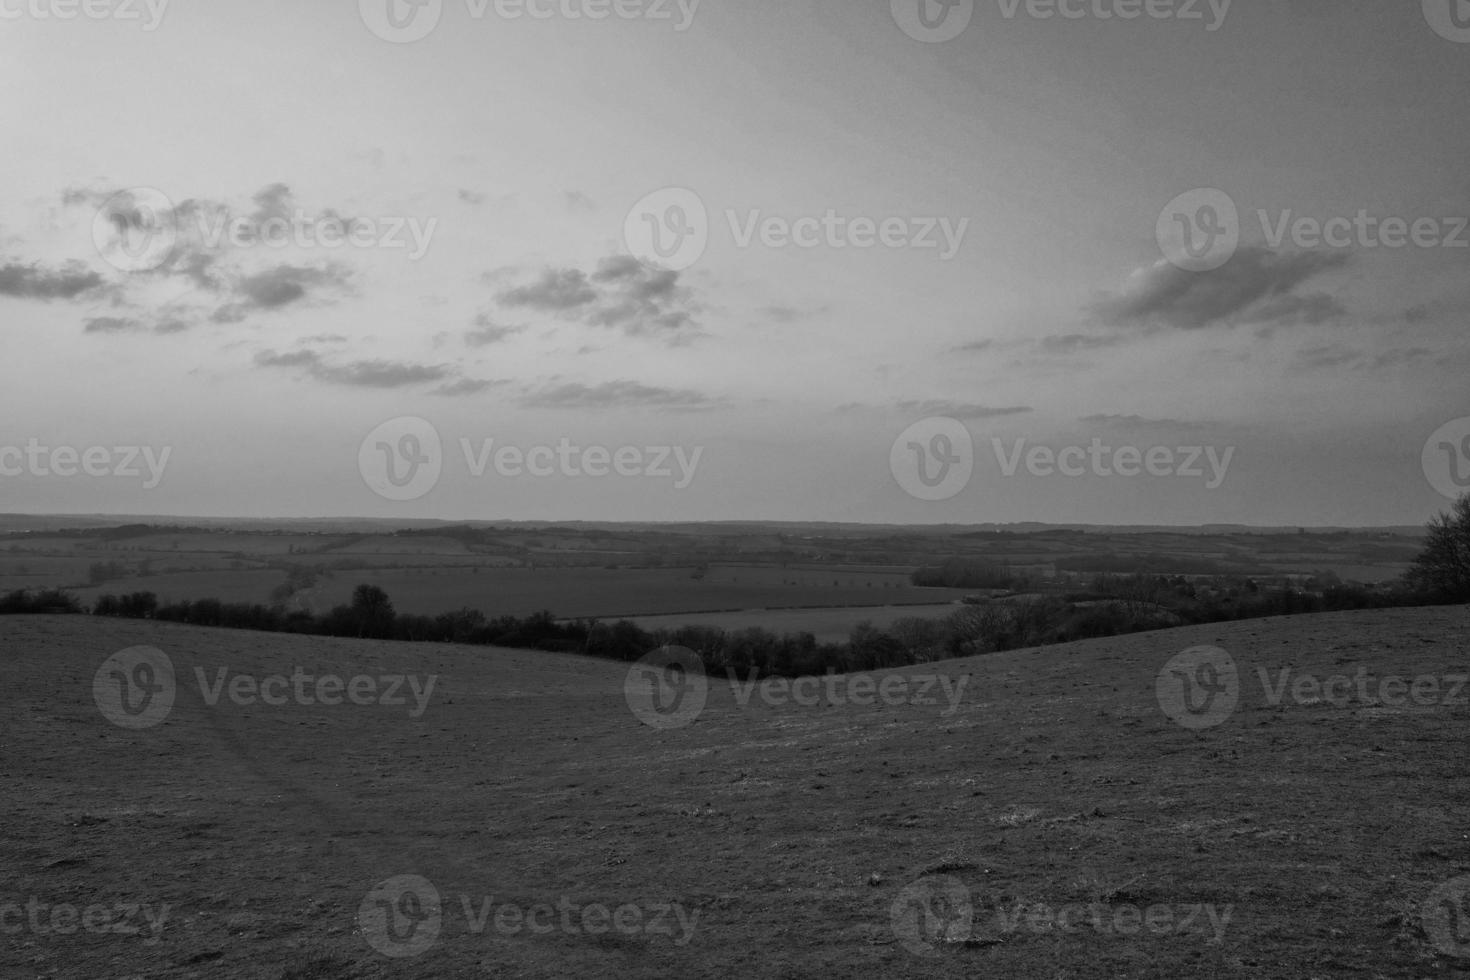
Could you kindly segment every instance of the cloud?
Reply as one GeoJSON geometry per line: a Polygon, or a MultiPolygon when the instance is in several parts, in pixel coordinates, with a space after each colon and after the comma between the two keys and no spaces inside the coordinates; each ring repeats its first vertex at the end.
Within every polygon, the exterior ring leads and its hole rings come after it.
{"type": "Polygon", "coordinates": [[[564,201],[569,210],[577,212],[584,212],[596,210],[596,203],[586,195],[574,190],[564,193],[564,201]]]}
{"type": "Polygon", "coordinates": [[[660,408],[675,411],[707,410],[716,406],[720,403],[698,392],[649,386],[630,381],[614,381],[592,386],[570,383],[547,387],[520,398],[522,406],[533,408],[574,409],[646,408],[660,408]]]}
{"type": "Polygon", "coordinates": [[[512,336],[524,331],[523,326],[506,326],[495,323],[488,315],[482,313],[475,318],[475,327],[463,334],[464,342],[471,347],[483,347],[503,342],[512,336]]]}
{"type": "Polygon", "coordinates": [[[1337,299],[1325,293],[1319,292],[1305,295],[1287,294],[1274,297],[1245,316],[1243,322],[1263,325],[1269,330],[1280,326],[1317,325],[1344,317],[1347,311],[1337,299]]]}
{"type": "Polygon", "coordinates": [[[896,407],[902,414],[926,416],[943,416],[963,420],[985,419],[1025,414],[1035,410],[1030,407],[1021,406],[1005,407],[998,407],[946,400],[928,400],[920,401],[911,400],[898,403],[896,407]]]}
{"type": "Polygon", "coordinates": [[[1373,357],[1370,367],[1374,370],[1385,369],[1431,361],[1436,359],[1436,352],[1424,347],[1414,347],[1389,350],[1373,357]]]}
{"type": "Polygon", "coordinates": [[[588,283],[586,274],[576,269],[550,269],[545,271],[537,281],[529,285],[504,290],[496,298],[503,305],[514,307],[524,307],[547,312],[564,312],[589,305],[598,299],[597,293],[588,283]]]}
{"type": "MultiPolygon", "coordinates": [[[[1260,246],[1244,246],[1220,269],[1199,273],[1182,270],[1163,260],[1150,267],[1136,271],[1118,294],[1105,298],[1094,306],[1093,311],[1108,326],[1191,329],[1251,322],[1248,313],[1253,306],[1266,300],[1266,312],[1285,317],[1293,311],[1284,303],[1300,285],[1325,272],[1344,266],[1349,260],[1349,252],[1276,252],[1260,246]]],[[[1298,314],[1324,315],[1332,311],[1321,299],[1308,298],[1295,309],[1298,314]]]]}
{"type": "Polygon", "coordinates": [[[1071,355],[1084,351],[1110,348],[1125,343],[1125,338],[1116,336],[1101,336],[1077,334],[1047,336],[1040,339],[1037,344],[1043,352],[1050,355],[1071,355]]]}
{"type": "Polygon", "coordinates": [[[431,394],[448,397],[461,397],[477,394],[496,386],[504,384],[506,382],[478,379],[464,378],[442,385],[431,392],[431,394]]]}
{"type": "Polygon", "coordinates": [[[135,332],[142,329],[142,324],[138,321],[130,318],[112,317],[94,317],[86,320],[84,326],[84,333],[112,333],[135,332]]]}
{"type": "Polygon", "coordinates": [[[360,221],[329,208],[313,214],[298,206],[290,186],[279,182],[265,185],[251,196],[249,207],[240,209],[218,200],[191,197],[162,214],[154,213],[152,202],[141,201],[129,191],[71,187],[62,192],[62,203],[67,206],[108,207],[107,217],[121,232],[162,222],[171,226],[177,234],[173,249],[160,266],[110,287],[121,297],[134,284],[160,279],[174,279],[219,298],[210,319],[218,323],[238,323],[253,312],[277,310],[319,297],[328,289],[345,289],[351,280],[350,270],[338,264],[317,268],[282,263],[270,268],[243,268],[230,257],[250,252],[259,255],[263,250],[233,245],[229,232],[237,218],[245,228],[259,229],[268,222],[336,224],[349,235],[360,221]]]}
{"type": "Polygon", "coordinates": [[[1207,423],[1166,418],[1158,419],[1145,417],[1134,414],[1125,415],[1117,414],[1094,414],[1079,419],[1079,421],[1093,425],[1126,428],[1202,429],[1208,427],[1207,423]]]}
{"type": "Polygon", "coordinates": [[[974,341],[959,345],[951,349],[954,353],[974,353],[983,352],[992,349],[995,345],[995,340],[991,339],[983,339],[985,340],[974,341]]]}
{"type": "Polygon", "coordinates": [[[1031,413],[1034,409],[1026,406],[1000,407],[938,399],[925,400],[907,400],[888,406],[879,406],[867,403],[853,402],[838,406],[835,411],[840,414],[881,412],[887,414],[899,414],[908,416],[947,417],[964,420],[989,419],[1031,413]]]}
{"type": "Polygon", "coordinates": [[[90,292],[103,289],[106,285],[102,276],[78,262],[71,262],[58,269],[46,269],[38,263],[26,265],[13,262],[0,267],[0,295],[23,299],[49,301],[57,299],[72,300],[90,292]]]}
{"type": "Polygon", "coordinates": [[[465,203],[477,206],[483,204],[487,199],[485,194],[466,189],[459,189],[458,194],[459,200],[465,203]]]}
{"type": "Polygon", "coordinates": [[[452,374],[448,367],[441,365],[423,365],[383,360],[356,361],[341,366],[325,363],[317,352],[308,349],[287,353],[264,351],[255,356],[255,365],[262,368],[304,368],[312,378],[326,382],[359,387],[380,388],[395,388],[444,380],[452,374]]]}
{"type": "Polygon", "coordinates": [[[1291,368],[1299,372],[1360,366],[1365,356],[1359,351],[1341,344],[1330,344],[1301,349],[1292,357],[1291,368]]]}
{"type": "Polygon", "coordinates": [[[548,269],[533,283],[503,290],[495,297],[501,305],[514,308],[528,308],[594,326],[620,329],[629,336],[653,335],[680,342],[699,334],[694,317],[701,310],[690,289],[681,284],[679,272],[653,268],[628,255],[614,255],[603,258],[590,275],[576,268],[548,269]]]}
{"type": "Polygon", "coordinates": [[[242,277],[231,284],[231,291],[236,300],[219,307],[210,318],[219,323],[237,323],[253,312],[278,310],[306,300],[315,292],[344,289],[351,280],[351,273],[343,267],[334,265],[323,268],[313,268],[283,264],[256,274],[242,277]]]}
{"type": "Polygon", "coordinates": [[[761,316],[774,322],[782,324],[789,324],[825,313],[830,308],[825,306],[809,309],[803,309],[786,305],[776,304],[761,308],[758,312],[761,316]]]}

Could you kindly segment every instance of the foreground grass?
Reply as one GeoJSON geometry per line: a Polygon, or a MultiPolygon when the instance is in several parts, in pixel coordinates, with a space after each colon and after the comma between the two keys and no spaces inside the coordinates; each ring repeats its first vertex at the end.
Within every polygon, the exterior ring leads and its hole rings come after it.
{"type": "Polygon", "coordinates": [[[719,678],[695,724],[662,732],[638,723],[623,698],[624,665],[592,659],[507,650],[307,638],[87,617],[16,617],[0,620],[0,658],[8,688],[0,717],[0,903],[171,907],[164,927],[134,935],[50,932],[0,918],[0,976],[317,978],[563,976],[1426,977],[1465,967],[1424,931],[1423,902],[1437,886],[1470,872],[1466,707],[1268,702],[1255,673],[1449,675],[1470,671],[1470,616],[1462,606],[1242,621],[1105,639],[885,672],[967,679],[961,703],[804,707],[739,701],[719,678]],[[415,719],[407,706],[205,704],[193,671],[231,674],[438,675],[427,709],[415,719]],[[162,726],[129,732],[106,721],[93,699],[93,674],[111,653],[141,643],[164,649],[179,670],[179,700],[162,726]],[[1158,671],[1175,653],[1201,643],[1224,647],[1242,667],[1241,704],[1221,726],[1190,732],[1164,715],[1154,693],[1158,671]],[[394,961],[373,949],[358,910],[378,882],[403,874],[431,880],[442,899],[441,934],[424,954],[394,961]],[[1191,930],[1008,928],[994,913],[1069,905],[1126,908],[1231,908],[1222,931],[1201,918],[1191,930]],[[496,928],[493,909],[559,905],[684,909],[693,929],[580,931],[496,928]],[[955,887],[974,904],[974,926],[915,944],[893,920],[905,896],[955,887]]]}

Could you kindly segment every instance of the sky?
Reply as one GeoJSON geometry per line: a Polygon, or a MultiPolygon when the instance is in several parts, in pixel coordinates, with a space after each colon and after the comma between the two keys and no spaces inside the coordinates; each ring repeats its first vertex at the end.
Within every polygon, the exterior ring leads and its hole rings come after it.
{"type": "Polygon", "coordinates": [[[1341,525],[1422,524],[1470,484],[1470,242],[1469,3],[1454,0],[569,0],[0,0],[0,123],[7,138],[0,205],[0,512],[554,520],[1341,525]]]}

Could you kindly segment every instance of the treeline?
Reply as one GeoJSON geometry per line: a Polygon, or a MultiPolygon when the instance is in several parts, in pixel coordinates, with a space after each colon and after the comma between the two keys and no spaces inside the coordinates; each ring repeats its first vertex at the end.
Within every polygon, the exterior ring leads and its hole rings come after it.
{"type": "Polygon", "coordinates": [[[927,566],[916,569],[909,575],[912,585],[923,587],[967,588],[982,589],[1020,589],[1032,584],[1030,578],[1016,572],[1008,566],[971,558],[950,558],[936,566],[927,566]]]}
{"type": "MultiPolygon", "coordinates": [[[[1443,597],[1407,588],[1380,594],[1355,586],[1330,587],[1320,595],[1284,590],[1253,590],[1245,583],[1222,595],[1201,595],[1183,579],[1139,575],[1097,577],[1089,594],[1024,596],[1011,600],[960,606],[941,619],[905,618],[880,629],[865,621],[853,629],[846,644],[818,643],[813,633],[778,634],[758,628],[729,631],[700,625],[650,631],[626,620],[609,623],[592,620],[558,622],[549,610],[524,617],[490,617],[472,608],[431,616],[398,614],[386,593],[376,586],[358,585],[351,602],[321,614],[274,605],[227,603],[212,599],[160,603],[152,592],[100,596],[90,611],[94,615],[307,635],[481,645],[583,654],[630,662],[661,646],[676,645],[695,650],[710,673],[790,677],[871,670],[1176,626],[1229,620],[1363,608],[1430,604],[1443,597]]],[[[73,595],[59,590],[21,591],[0,597],[0,613],[88,613],[73,595]]]]}

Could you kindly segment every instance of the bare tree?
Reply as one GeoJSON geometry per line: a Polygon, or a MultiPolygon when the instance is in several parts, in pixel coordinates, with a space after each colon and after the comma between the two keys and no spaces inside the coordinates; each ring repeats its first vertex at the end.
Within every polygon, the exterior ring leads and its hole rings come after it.
{"type": "Polygon", "coordinates": [[[1442,513],[1427,524],[1428,537],[1425,547],[1406,576],[1410,585],[1417,589],[1451,601],[1470,602],[1470,492],[1457,499],[1450,513],[1442,513]]]}

